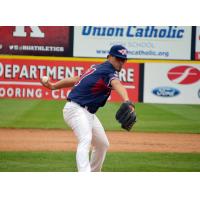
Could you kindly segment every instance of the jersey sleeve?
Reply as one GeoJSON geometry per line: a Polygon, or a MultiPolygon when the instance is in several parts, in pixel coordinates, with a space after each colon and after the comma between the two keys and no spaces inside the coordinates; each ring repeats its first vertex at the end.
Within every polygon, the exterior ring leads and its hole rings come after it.
{"type": "Polygon", "coordinates": [[[109,76],[109,82],[108,86],[111,86],[111,81],[115,79],[118,79],[119,81],[119,73],[117,71],[113,73],[111,73],[107,76],[109,76]]]}

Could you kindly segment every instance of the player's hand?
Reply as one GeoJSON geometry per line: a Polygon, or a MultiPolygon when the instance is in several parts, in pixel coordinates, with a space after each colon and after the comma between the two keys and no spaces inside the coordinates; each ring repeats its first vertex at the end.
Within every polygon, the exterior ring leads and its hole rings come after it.
{"type": "Polygon", "coordinates": [[[117,112],[115,118],[116,116],[116,120],[120,123],[122,128],[128,130],[126,131],[130,131],[133,126],[136,122],[136,114],[134,110],[135,110],[135,108],[134,104],[130,101],[125,101],[127,102],[123,102],[117,112]]]}
{"type": "Polygon", "coordinates": [[[45,76],[41,78],[40,81],[44,87],[45,87],[52,90],[55,89],[54,84],[50,82],[49,78],[45,76]]]}

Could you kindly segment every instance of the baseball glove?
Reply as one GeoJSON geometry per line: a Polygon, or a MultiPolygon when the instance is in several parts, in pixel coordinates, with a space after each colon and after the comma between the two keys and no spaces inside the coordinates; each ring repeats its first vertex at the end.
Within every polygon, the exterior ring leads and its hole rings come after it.
{"type": "Polygon", "coordinates": [[[122,128],[128,131],[130,131],[136,121],[136,114],[133,110],[133,108],[135,108],[134,104],[130,101],[125,101],[127,102],[122,103],[120,107],[117,112],[115,117],[118,122],[120,123],[122,128]]]}

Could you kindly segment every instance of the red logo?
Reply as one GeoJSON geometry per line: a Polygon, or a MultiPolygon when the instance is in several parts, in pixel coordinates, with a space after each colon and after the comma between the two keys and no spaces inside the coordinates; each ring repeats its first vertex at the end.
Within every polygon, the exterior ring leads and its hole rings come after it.
{"type": "Polygon", "coordinates": [[[170,80],[175,83],[180,84],[191,84],[196,82],[200,80],[200,70],[194,67],[190,66],[179,66],[175,67],[170,70],[169,70],[167,75],[170,80]]]}

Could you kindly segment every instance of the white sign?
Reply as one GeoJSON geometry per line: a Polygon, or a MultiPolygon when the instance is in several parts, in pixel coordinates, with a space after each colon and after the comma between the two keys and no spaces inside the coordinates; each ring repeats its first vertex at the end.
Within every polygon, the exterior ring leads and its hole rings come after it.
{"type": "Polygon", "coordinates": [[[177,104],[175,103],[182,104],[200,104],[200,64],[185,64],[179,63],[181,64],[161,63],[145,63],[144,90],[144,102],[151,103],[168,103],[177,104]]]}
{"type": "Polygon", "coordinates": [[[80,26],[74,28],[74,50],[73,55],[77,57],[106,57],[111,46],[115,44],[121,44],[125,46],[128,50],[128,58],[151,59],[173,59],[190,60],[191,54],[191,32],[192,28],[188,26],[121,26],[117,27],[101,26],[80,26]]]}
{"type": "Polygon", "coordinates": [[[195,60],[200,60],[200,28],[198,25],[196,28],[196,40],[195,55],[195,60]]]}

